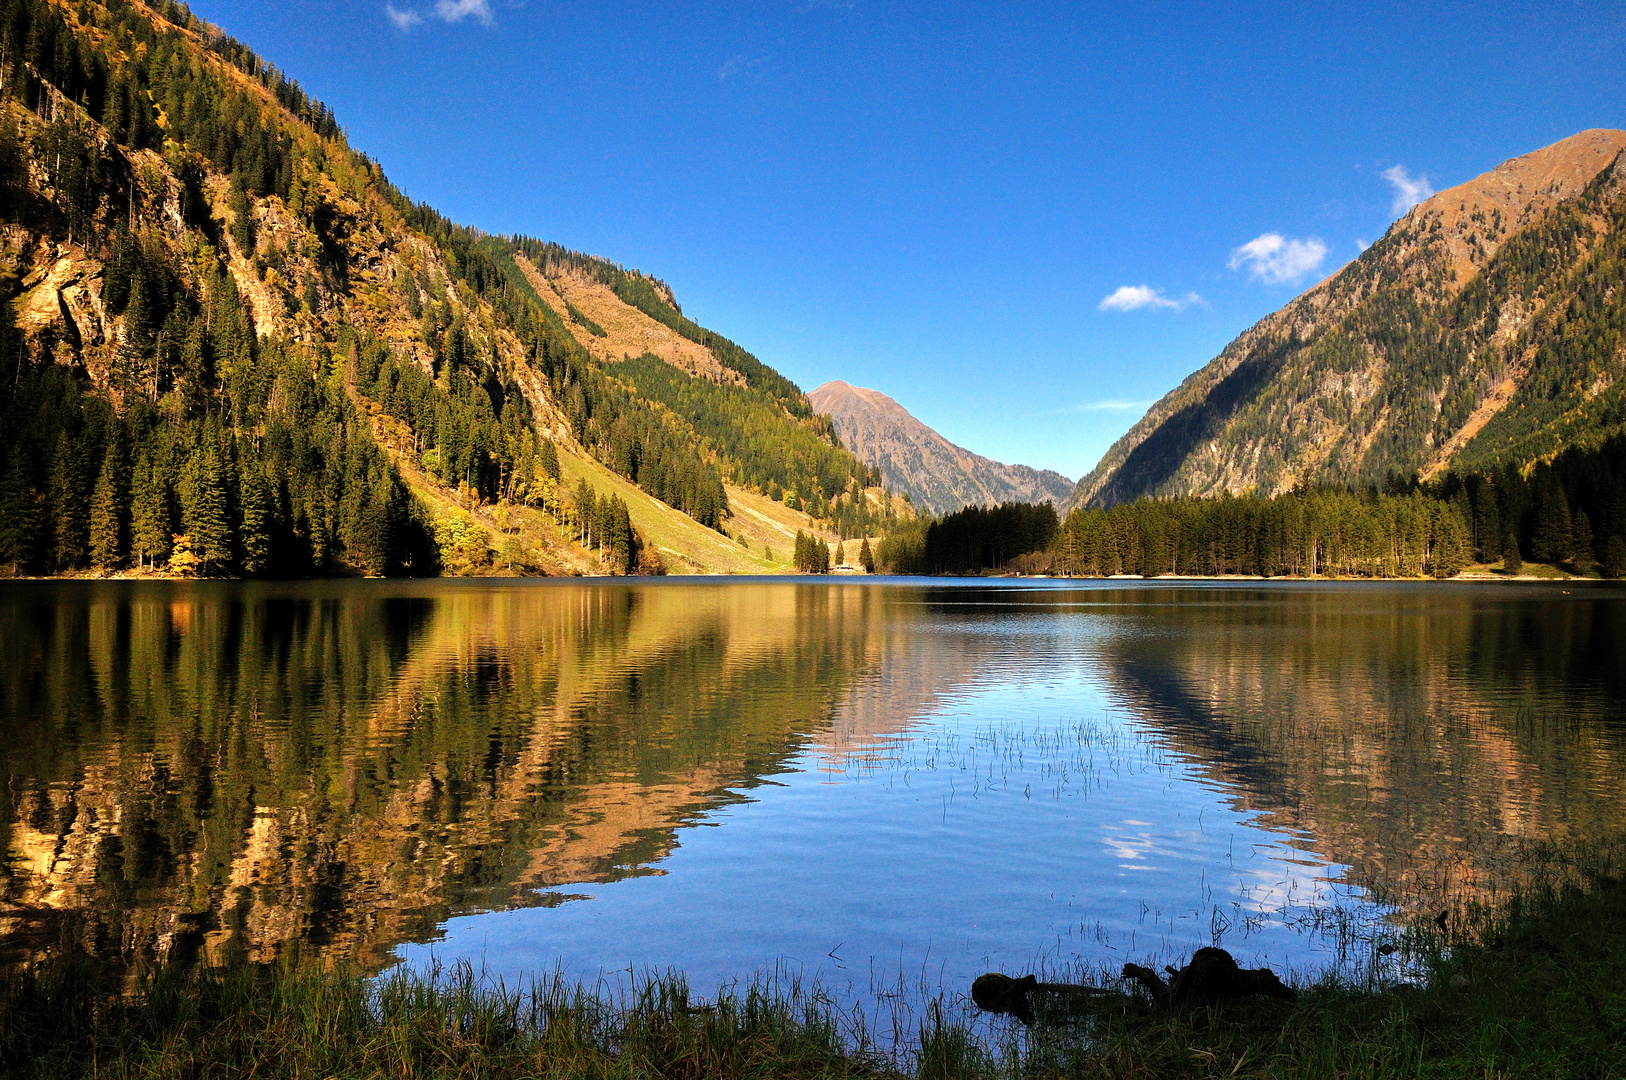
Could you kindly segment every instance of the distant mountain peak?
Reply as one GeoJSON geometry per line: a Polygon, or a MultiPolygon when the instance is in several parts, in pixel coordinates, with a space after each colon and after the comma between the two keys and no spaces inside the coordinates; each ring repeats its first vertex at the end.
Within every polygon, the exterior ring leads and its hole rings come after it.
{"type": "Polygon", "coordinates": [[[1013,502],[1061,502],[1072,491],[1073,481],[1053,471],[999,463],[955,445],[910,414],[905,408],[885,393],[833,379],[806,395],[816,412],[830,416],[845,446],[867,465],[879,468],[889,489],[908,494],[917,506],[940,515],[966,506],[1013,502]]]}

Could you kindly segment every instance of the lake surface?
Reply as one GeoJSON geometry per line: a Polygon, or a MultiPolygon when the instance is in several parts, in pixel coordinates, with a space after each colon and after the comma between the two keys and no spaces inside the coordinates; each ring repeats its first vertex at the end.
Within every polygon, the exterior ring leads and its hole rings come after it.
{"type": "Polygon", "coordinates": [[[316,956],[373,969],[467,959],[505,982],[557,971],[586,981],[678,969],[699,992],[764,971],[817,979],[845,1001],[892,990],[961,991],[983,970],[1116,968],[1126,959],[1172,961],[1207,943],[1303,976],[1360,965],[1397,916],[1489,899],[1521,876],[1529,844],[1618,835],[1626,817],[1626,591],[1607,585],[821,581],[12,583],[0,585],[0,963],[16,963],[69,938],[115,962],[316,956]]]}

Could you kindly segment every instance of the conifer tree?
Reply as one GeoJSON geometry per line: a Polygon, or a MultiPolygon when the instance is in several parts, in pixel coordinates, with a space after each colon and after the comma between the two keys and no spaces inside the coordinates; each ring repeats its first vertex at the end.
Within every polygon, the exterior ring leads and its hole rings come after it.
{"type": "Polygon", "coordinates": [[[250,202],[241,172],[233,172],[228,195],[228,209],[232,215],[231,236],[240,254],[245,258],[252,258],[255,250],[255,237],[250,202]]]}
{"type": "Polygon", "coordinates": [[[593,490],[586,478],[582,477],[578,483],[574,497],[574,501],[577,527],[577,539],[590,549],[593,545],[593,530],[597,514],[596,498],[593,490]]]}
{"type": "Polygon", "coordinates": [[[618,574],[628,574],[636,562],[635,539],[631,524],[629,511],[625,502],[616,495],[606,499],[608,514],[608,527],[612,564],[618,574]]]}
{"type": "Polygon", "coordinates": [[[304,497],[304,514],[307,524],[311,568],[318,573],[325,572],[329,565],[332,552],[332,538],[329,520],[327,501],[317,478],[313,476],[305,486],[304,497]]]}
{"type": "Polygon", "coordinates": [[[1583,511],[1577,511],[1572,520],[1572,548],[1570,562],[1577,571],[1585,573],[1592,569],[1595,561],[1594,548],[1594,537],[1590,517],[1583,511]]]}
{"type": "Polygon", "coordinates": [[[82,566],[88,555],[88,500],[90,484],[82,439],[72,436],[65,431],[58,435],[52,466],[50,490],[53,539],[52,559],[54,568],[58,572],[82,566]]]}
{"type": "Polygon", "coordinates": [[[1538,497],[1536,523],[1532,541],[1532,556],[1536,561],[1556,564],[1569,558],[1571,543],[1571,514],[1564,492],[1556,483],[1549,483],[1538,497]]]}
{"type": "Polygon", "coordinates": [[[160,562],[168,559],[172,543],[172,514],[169,487],[153,453],[145,448],[138,458],[133,472],[130,534],[131,546],[139,563],[144,562],[154,570],[160,562]]]}
{"type": "Polygon", "coordinates": [[[1604,576],[1613,579],[1626,578],[1626,537],[1615,535],[1608,538],[1604,545],[1603,561],[1600,569],[1604,576]]]}
{"type": "Polygon", "coordinates": [[[242,471],[241,486],[239,544],[242,552],[241,567],[243,573],[250,575],[262,574],[269,568],[272,516],[270,494],[263,473],[256,463],[250,462],[242,471]]]}
{"type": "Polygon", "coordinates": [[[215,430],[212,418],[196,439],[186,467],[186,482],[183,489],[182,522],[192,550],[203,573],[220,573],[228,568],[232,559],[232,536],[226,479],[217,439],[210,437],[215,430]]]}
{"type": "Polygon", "coordinates": [[[34,564],[37,555],[40,518],[40,499],[27,466],[28,447],[21,445],[11,448],[10,459],[0,484],[0,562],[25,570],[34,564]]]}
{"type": "Polygon", "coordinates": [[[1508,573],[1517,574],[1521,572],[1523,565],[1523,561],[1517,534],[1510,530],[1504,538],[1502,552],[1503,569],[1508,573]]]}
{"type": "Polygon", "coordinates": [[[129,520],[129,482],[127,452],[121,429],[115,428],[113,435],[108,439],[103,461],[92,497],[90,513],[91,562],[103,569],[114,569],[124,565],[128,550],[126,526],[129,520]]]}
{"type": "Polygon", "coordinates": [[[1434,536],[1429,570],[1435,578],[1453,578],[1468,566],[1471,554],[1471,546],[1467,524],[1458,507],[1452,503],[1437,504],[1434,536]]]}
{"type": "Polygon", "coordinates": [[[862,541],[859,553],[860,566],[868,573],[875,573],[875,558],[866,536],[862,541]]]}

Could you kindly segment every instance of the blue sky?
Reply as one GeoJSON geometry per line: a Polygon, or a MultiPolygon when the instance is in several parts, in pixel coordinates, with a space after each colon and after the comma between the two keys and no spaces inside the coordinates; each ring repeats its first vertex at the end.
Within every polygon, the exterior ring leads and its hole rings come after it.
{"type": "Polygon", "coordinates": [[[834,377],[885,391],[950,439],[990,456],[1081,475],[1145,409],[1249,325],[1357,254],[1417,195],[1444,188],[1587,127],[1626,127],[1626,5],[1613,4],[1265,6],[899,5],[810,1],[650,5],[530,0],[198,1],[193,10],[254,47],[335,109],[355,146],[376,157],[407,194],[490,232],[524,232],[644,269],[670,282],[689,316],[734,339],[808,389],[834,377]]]}

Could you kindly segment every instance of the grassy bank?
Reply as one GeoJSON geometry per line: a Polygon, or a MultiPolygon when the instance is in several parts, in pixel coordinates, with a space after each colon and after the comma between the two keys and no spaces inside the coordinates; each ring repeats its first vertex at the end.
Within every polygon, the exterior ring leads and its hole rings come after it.
{"type": "Polygon", "coordinates": [[[914,1043],[888,1055],[875,1051],[826,998],[798,987],[759,985],[700,1002],[677,980],[654,980],[619,1001],[555,983],[519,993],[492,991],[464,970],[430,980],[397,975],[374,982],[330,973],[250,969],[149,975],[128,996],[107,994],[88,965],[62,960],[11,978],[0,1006],[0,1074],[15,1076],[204,1077],[861,1077],[911,1075],[922,1077],[1626,1077],[1626,880],[1595,870],[1580,883],[1530,891],[1497,912],[1457,916],[1443,932],[1427,921],[1403,940],[1415,985],[1376,992],[1326,984],[1305,989],[1296,1004],[1258,999],[1217,1007],[1169,1012],[1135,996],[1092,998],[1087,1008],[1051,1011],[1027,1031],[978,1023],[953,1002],[932,1003],[914,1043]]]}

